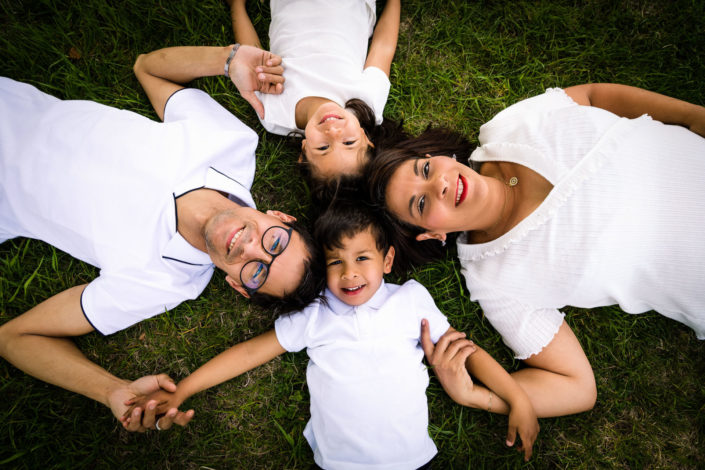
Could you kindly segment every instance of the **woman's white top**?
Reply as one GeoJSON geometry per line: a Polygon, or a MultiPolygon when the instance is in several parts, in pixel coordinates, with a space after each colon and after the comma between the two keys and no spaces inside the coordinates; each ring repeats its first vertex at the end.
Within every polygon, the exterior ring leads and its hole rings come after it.
{"type": "Polygon", "coordinates": [[[350,99],[359,98],[374,110],[377,124],[381,124],[383,113],[390,87],[389,77],[378,67],[364,67],[367,55],[368,41],[373,32],[376,19],[375,0],[271,0],[270,5],[272,17],[269,30],[270,51],[282,57],[284,69],[284,92],[279,95],[257,93],[264,106],[265,115],[261,122],[267,131],[281,135],[286,135],[298,129],[295,122],[295,106],[304,97],[321,97],[329,99],[342,106],[350,99]]]}
{"type": "Polygon", "coordinates": [[[549,89],[545,94],[527,99],[504,110],[480,128],[480,145],[470,157],[475,161],[505,161],[521,164],[539,173],[554,186],[542,205],[506,234],[488,243],[468,244],[464,235],[458,238],[458,253],[471,298],[480,303],[485,315],[520,360],[540,352],[552,339],[562,322],[563,314],[557,310],[567,305],[586,308],[617,304],[628,314],[655,310],[694,329],[699,339],[705,339],[705,146],[705,139],[682,127],[662,124],[645,115],[636,119],[622,118],[597,107],[579,106],[560,89],[549,89]]]}

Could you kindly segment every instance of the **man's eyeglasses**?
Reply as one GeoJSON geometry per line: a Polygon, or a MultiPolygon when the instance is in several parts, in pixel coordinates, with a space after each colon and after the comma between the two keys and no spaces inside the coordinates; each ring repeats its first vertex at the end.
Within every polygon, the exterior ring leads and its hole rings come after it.
{"type": "Polygon", "coordinates": [[[242,268],[240,274],[240,279],[243,286],[250,297],[265,284],[268,275],[269,269],[275,258],[284,252],[288,245],[290,240],[293,227],[286,228],[279,226],[273,226],[264,231],[261,242],[263,250],[270,255],[271,259],[268,263],[258,260],[253,260],[246,263],[242,268]]]}

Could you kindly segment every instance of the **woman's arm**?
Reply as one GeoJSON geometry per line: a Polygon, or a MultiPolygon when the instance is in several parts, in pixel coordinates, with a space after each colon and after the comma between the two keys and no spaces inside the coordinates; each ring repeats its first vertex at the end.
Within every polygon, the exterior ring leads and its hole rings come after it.
{"type": "Polygon", "coordinates": [[[396,50],[399,28],[401,4],[400,0],[387,0],[385,7],[376,25],[364,67],[374,66],[380,68],[389,78],[391,69],[391,64],[396,50]]]}
{"type": "Polygon", "coordinates": [[[450,328],[439,340],[435,347],[430,338],[428,322],[423,319],[421,335],[422,346],[429,362],[432,366],[445,390],[457,402],[466,406],[509,414],[509,423],[506,443],[509,447],[514,444],[517,432],[523,441],[517,450],[524,450],[526,461],[531,457],[533,444],[539,431],[539,427],[536,414],[527,395],[502,366],[497,363],[488,353],[464,339],[465,335],[450,328]],[[490,389],[473,386],[468,370],[490,389]],[[496,397],[493,403],[493,393],[496,397]]]}
{"type": "Polygon", "coordinates": [[[674,124],[683,126],[700,135],[705,137],[705,107],[697,105],[632,86],[608,83],[592,83],[565,88],[565,92],[578,104],[602,108],[623,117],[635,118],[648,113],[652,118],[667,124],[674,124]]]}

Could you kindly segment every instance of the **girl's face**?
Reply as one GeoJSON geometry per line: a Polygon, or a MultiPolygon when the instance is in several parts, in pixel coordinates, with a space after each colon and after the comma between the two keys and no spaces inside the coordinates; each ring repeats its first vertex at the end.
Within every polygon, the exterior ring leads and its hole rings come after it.
{"type": "Polygon", "coordinates": [[[481,202],[487,199],[488,188],[484,178],[468,167],[448,157],[439,156],[408,160],[400,165],[389,180],[386,191],[386,208],[402,221],[425,228],[427,232],[418,236],[419,240],[431,238],[445,239],[445,233],[474,229],[471,225],[473,220],[477,219],[483,209],[481,202]]]}
{"type": "Polygon", "coordinates": [[[313,174],[325,178],[329,178],[344,174],[351,175],[359,174],[362,167],[366,160],[366,151],[371,144],[355,115],[349,111],[332,102],[320,106],[309,120],[305,129],[305,138],[302,142],[302,150],[306,155],[307,160],[313,167],[313,174]]]}

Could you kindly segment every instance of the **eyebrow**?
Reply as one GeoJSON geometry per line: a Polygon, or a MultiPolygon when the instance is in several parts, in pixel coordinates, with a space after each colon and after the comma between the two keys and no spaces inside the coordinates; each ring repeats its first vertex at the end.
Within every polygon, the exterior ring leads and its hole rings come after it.
{"type": "MultiPolygon", "coordinates": [[[[413,218],[414,214],[413,213],[413,207],[414,201],[416,197],[415,195],[412,195],[409,201],[409,205],[408,209],[411,217],[413,218]]],[[[419,177],[418,165],[418,161],[420,160],[416,160],[415,162],[414,160],[413,166],[414,174],[419,177]]]]}

